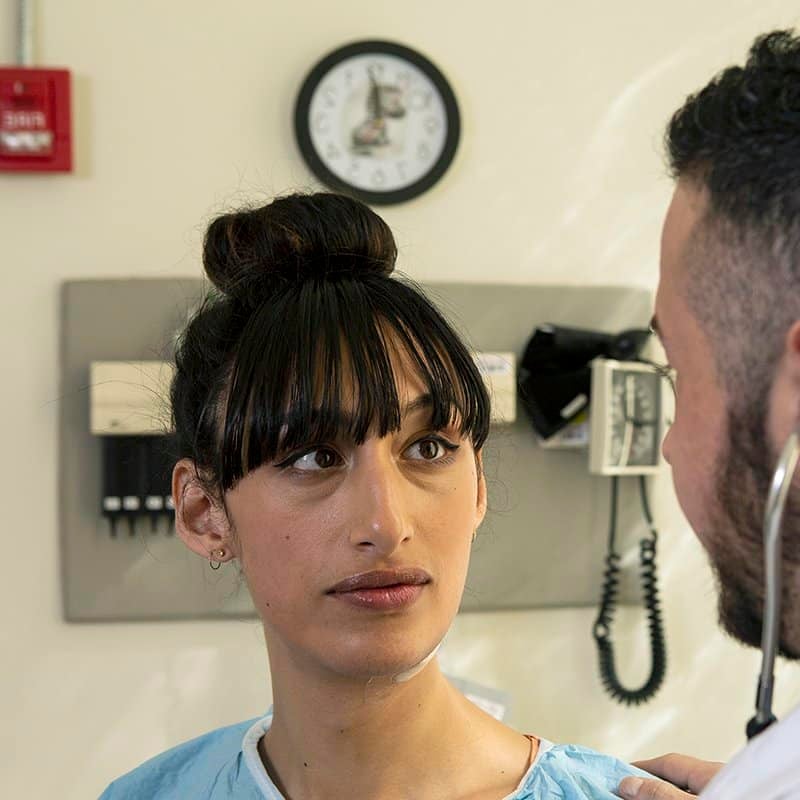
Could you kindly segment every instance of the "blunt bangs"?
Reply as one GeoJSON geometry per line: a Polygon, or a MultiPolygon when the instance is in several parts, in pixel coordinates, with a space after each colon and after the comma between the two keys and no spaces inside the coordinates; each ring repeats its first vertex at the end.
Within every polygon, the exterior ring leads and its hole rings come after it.
{"type": "Polygon", "coordinates": [[[361,279],[311,280],[289,286],[261,306],[252,316],[241,333],[228,381],[217,471],[223,492],[230,489],[248,472],[304,446],[327,442],[343,435],[361,445],[371,432],[381,437],[401,428],[401,407],[393,364],[402,356],[430,395],[431,426],[436,430],[456,423],[461,436],[468,437],[477,451],[485,442],[489,430],[490,402],[484,381],[465,345],[434,306],[411,281],[371,275],[361,279]]]}

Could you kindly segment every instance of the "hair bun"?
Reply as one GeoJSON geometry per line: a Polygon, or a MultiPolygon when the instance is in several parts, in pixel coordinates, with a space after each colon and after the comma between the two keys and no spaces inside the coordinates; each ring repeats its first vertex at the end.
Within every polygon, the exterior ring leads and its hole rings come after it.
{"type": "Polygon", "coordinates": [[[397,253],[394,238],[387,224],[365,204],[343,195],[328,193],[296,194],[279,198],[264,206],[223,215],[212,221],[205,236],[203,262],[208,277],[219,290],[230,297],[245,299],[278,282],[293,282],[339,276],[389,275],[393,271],[397,253]]]}

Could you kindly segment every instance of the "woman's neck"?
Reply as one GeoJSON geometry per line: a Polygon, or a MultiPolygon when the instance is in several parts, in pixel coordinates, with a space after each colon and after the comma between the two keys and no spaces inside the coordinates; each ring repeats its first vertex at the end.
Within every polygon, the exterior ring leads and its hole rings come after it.
{"type": "Polygon", "coordinates": [[[483,785],[489,788],[488,796],[499,798],[516,785],[524,770],[528,746],[524,738],[479,710],[449,684],[434,658],[420,673],[401,684],[385,677],[365,681],[330,684],[288,679],[285,673],[272,683],[275,699],[273,725],[259,745],[262,759],[276,784],[289,800],[338,799],[382,800],[473,797],[483,785]],[[496,781],[497,793],[491,793],[496,781]]]}

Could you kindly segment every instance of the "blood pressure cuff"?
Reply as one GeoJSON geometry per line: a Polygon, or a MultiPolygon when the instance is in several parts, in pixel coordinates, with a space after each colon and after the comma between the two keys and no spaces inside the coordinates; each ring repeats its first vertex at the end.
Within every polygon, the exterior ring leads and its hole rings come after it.
{"type": "Polygon", "coordinates": [[[587,407],[591,396],[591,362],[598,357],[611,358],[624,361],[637,360],[651,332],[645,329],[629,329],[616,334],[584,329],[559,326],[547,323],[536,327],[527,345],[519,365],[518,390],[520,400],[539,436],[546,440],[564,428],[587,407]]]}

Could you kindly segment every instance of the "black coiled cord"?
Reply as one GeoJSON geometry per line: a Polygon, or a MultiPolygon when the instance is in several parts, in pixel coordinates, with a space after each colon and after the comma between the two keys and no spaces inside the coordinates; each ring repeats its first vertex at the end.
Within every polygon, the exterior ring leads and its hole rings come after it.
{"type": "Polygon", "coordinates": [[[616,608],[619,587],[620,559],[615,546],[618,503],[618,476],[612,476],[609,543],[602,595],[598,616],[594,624],[593,633],[597,646],[601,679],[606,690],[616,701],[629,705],[637,705],[647,701],[655,695],[663,682],[666,673],[667,657],[660,603],[658,595],[656,560],[658,535],[649,506],[646,489],[645,477],[641,475],[639,480],[642,511],[649,528],[649,535],[639,542],[643,601],[647,614],[652,657],[650,674],[646,682],[638,689],[631,690],[624,687],[618,677],[615,664],[614,647],[611,638],[611,628],[616,608]]]}

